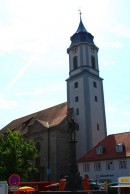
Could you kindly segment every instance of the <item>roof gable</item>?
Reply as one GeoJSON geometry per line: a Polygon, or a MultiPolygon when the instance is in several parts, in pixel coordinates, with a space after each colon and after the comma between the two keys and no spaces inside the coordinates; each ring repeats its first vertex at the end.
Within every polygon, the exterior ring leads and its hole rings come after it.
{"type": "Polygon", "coordinates": [[[100,142],[91,150],[78,160],[78,162],[94,161],[98,160],[111,159],[121,158],[130,157],[130,132],[125,132],[127,133],[122,133],[109,135],[100,142]],[[96,148],[97,149],[99,145],[103,145],[104,146],[104,150],[103,154],[98,155],[96,152],[96,148]],[[121,143],[122,143],[124,147],[124,150],[121,152],[117,152],[116,147],[116,146],[121,143]]]}
{"type": "Polygon", "coordinates": [[[58,125],[67,115],[67,103],[65,102],[66,103],[59,104],[55,106],[39,111],[23,117],[19,118],[15,120],[14,120],[7,125],[2,129],[1,128],[0,133],[3,133],[7,130],[5,129],[16,130],[23,130],[29,126],[31,126],[34,122],[38,121],[39,122],[43,125],[48,128],[47,122],[48,123],[50,127],[58,125]]]}

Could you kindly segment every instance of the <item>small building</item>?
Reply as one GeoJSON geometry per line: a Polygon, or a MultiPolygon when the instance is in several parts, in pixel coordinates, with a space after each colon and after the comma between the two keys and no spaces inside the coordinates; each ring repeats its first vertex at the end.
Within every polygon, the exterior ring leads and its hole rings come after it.
{"type": "Polygon", "coordinates": [[[130,132],[124,132],[126,133],[122,133],[109,135],[101,141],[92,149],[82,157],[78,160],[78,168],[81,175],[82,176],[88,175],[89,179],[94,179],[99,181],[101,180],[102,181],[117,182],[119,176],[120,177],[124,177],[129,175],[130,173],[130,132]]]}

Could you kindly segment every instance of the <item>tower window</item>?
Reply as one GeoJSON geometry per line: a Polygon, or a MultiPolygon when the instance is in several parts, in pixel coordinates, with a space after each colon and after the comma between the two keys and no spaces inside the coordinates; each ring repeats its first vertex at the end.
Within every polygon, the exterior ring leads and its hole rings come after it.
{"type": "Polygon", "coordinates": [[[75,97],[75,102],[78,102],[79,100],[78,96],[75,97]]]}
{"type": "Polygon", "coordinates": [[[74,84],[74,88],[78,88],[78,82],[75,82],[74,84]]]}
{"type": "Polygon", "coordinates": [[[77,107],[76,111],[76,115],[79,115],[79,109],[77,107]]]}
{"type": "Polygon", "coordinates": [[[73,61],[73,68],[74,70],[78,68],[78,65],[77,56],[74,56],[73,61]]]}
{"type": "Polygon", "coordinates": [[[101,129],[99,128],[99,124],[97,122],[97,130],[101,129]]]}
{"type": "Polygon", "coordinates": [[[95,96],[95,100],[97,103],[98,99],[97,96],[95,96]]]}
{"type": "Polygon", "coordinates": [[[93,52],[94,54],[94,47],[91,46],[90,49],[92,54],[93,52]]]}
{"type": "Polygon", "coordinates": [[[95,62],[95,58],[92,54],[91,59],[91,64],[93,69],[96,69],[95,62]]]}
{"type": "Polygon", "coordinates": [[[94,80],[93,83],[93,87],[97,88],[97,84],[94,80]]]}

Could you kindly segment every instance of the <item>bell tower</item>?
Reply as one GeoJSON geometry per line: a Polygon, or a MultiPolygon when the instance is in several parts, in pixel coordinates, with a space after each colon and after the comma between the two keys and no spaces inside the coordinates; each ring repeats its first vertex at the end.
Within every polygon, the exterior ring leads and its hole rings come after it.
{"type": "Polygon", "coordinates": [[[94,38],[92,34],[87,31],[82,21],[81,14],[80,12],[80,20],[78,28],[76,32],[70,38],[71,42],[70,47],[66,50],[69,55],[69,78],[65,81],[67,81],[67,97],[68,109],[72,111],[71,117],[78,123],[79,129],[76,134],[77,143],[76,147],[76,151],[77,159],[87,153],[91,149],[107,135],[106,125],[105,108],[104,102],[103,83],[102,84],[103,79],[99,75],[98,52],[99,48],[95,45],[93,40],[94,38]]]}

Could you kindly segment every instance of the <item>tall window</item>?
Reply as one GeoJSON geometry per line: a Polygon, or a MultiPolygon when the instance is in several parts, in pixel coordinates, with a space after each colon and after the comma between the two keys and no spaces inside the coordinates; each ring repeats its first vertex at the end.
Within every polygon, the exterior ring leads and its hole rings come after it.
{"type": "Polygon", "coordinates": [[[73,61],[73,68],[74,70],[78,68],[78,63],[77,56],[74,56],[73,61]]]}
{"type": "Polygon", "coordinates": [[[78,102],[79,100],[78,96],[75,97],[75,102],[78,102]]]}
{"type": "Polygon", "coordinates": [[[40,142],[37,142],[36,144],[36,148],[39,154],[40,150],[40,142]]]}
{"type": "Polygon", "coordinates": [[[84,163],[83,166],[83,170],[84,172],[89,171],[90,171],[90,163],[84,163]]]}
{"type": "Polygon", "coordinates": [[[126,169],[127,168],[127,164],[126,160],[120,160],[119,163],[119,169],[126,169]]]}
{"type": "Polygon", "coordinates": [[[75,82],[74,84],[74,88],[78,88],[78,82],[75,82]]]}
{"type": "Polygon", "coordinates": [[[79,115],[79,109],[77,107],[76,111],[76,115],[79,115]]]}
{"type": "Polygon", "coordinates": [[[122,143],[118,143],[116,146],[116,152],[123,152],[124,150],[124,144],[122,143]]]}
{"type": "Polygon", "coordinates": [[[99,162],[95,162],[94,165],[94,170],[96,171],[100,171],[101,169],[101,163],[99,162]]]}
{"type": "Polygon", "coordinates": [[[96,95],[95,97],[95,102],[99,101],[98,100],[98,97],[96,95]]]}
{"type": "Polygon", "coordinates": [[[93,83],[93,87],[97,88],[97,84],[94,80],[93,83]]]}
{"type": "Polygon", "coordinates": [[[96,147],[96,154],[98,155],[102,155],[104,151],[104,146],[102,145],[98,145],[100,146],[96,147]]]}
{"type": "Polygon", "coordinates": [[[99,123],[97,123],[97,130],[101,129],[99,127],[99,123]]]}
{"type": "Polygon", "coordinates": [[[113,170],[114,165],[113,167],[113,161],[106,161],[106,169],[109,170],[113,170]]]}
{"type": "Polygon", "coordinates": [[[95,58],[92,54],[91,57],[91,64],[93,69],[96,69],[95,60],[95,58]]]}

